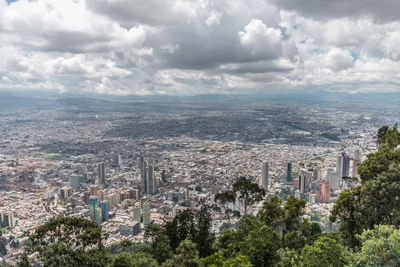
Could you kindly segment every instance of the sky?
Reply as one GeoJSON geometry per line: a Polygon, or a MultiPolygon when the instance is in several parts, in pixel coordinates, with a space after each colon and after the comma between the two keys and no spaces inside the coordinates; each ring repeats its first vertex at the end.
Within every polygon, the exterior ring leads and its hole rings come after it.
{"type": "Polygon", "coordinates": [[[175,0],[0,0],[0,89],[112,95],[164,95],[230,94],[324,90],[331,92],[400,92],[400,1],[394,0],[175,0]]]}

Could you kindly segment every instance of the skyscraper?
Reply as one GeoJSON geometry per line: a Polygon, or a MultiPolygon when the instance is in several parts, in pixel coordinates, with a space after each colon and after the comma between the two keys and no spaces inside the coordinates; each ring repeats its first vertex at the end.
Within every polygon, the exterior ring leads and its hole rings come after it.
{"type": "Polygon", "coordinates": [[[153,194],[157,193],[157,185],[155,179],[154,169],[154,165],[153,164],[149,164],[147,170],[148,168],[147,179],[148,190],[147,190],[149,194],[153,194]]]}
{"type": "Polygon", "coordinates": [[[263,187],[266,192],[268,190],[269,174],[269,166],[268,162],[263,162],[262,167],[262,177],[261,181],[262,189],[263,187]]]}
{"type": "Polygon", "coordinates": [[[341,154],[343,160],[342,161],[343,165],[342,166],[342,177],[347,176],[349,176],[350,164],[350,158],[347,154],[343,152],[342,155],[341,154]]]}
{"type": "Polygon", "coordinates": [[[98,182],[101,184],[105,184],[105,163],[103,162],[98,164],[98,172],[99,178],[98,182]]]}
{"type": "Polygon", "coordinates": [[[149,225],[150,223],[150,206],[149,202],[145,201],[143,204],[143,222],[145,226],[149,225]]]}
{"type": "Polygon", "coordinates": [[[289,162],[287,164],[287,182],[292,182],[292,164],[293,163],[289,162]]]}
{"type": "Polygon", "coordinates": [[[120,167],[122,161],[121,159],[121,155],[119,154],[115,154],[113,160],[113,166],[116,167],[120,167]]]}
{"type": "Polygon", "coordinates": [[[141,220],[141,206],[140,202],[135,202],[133,213],[133,220],[136,221],[140,222],[141,220]]]}
{"type": "Polygon", "coordinates": [[[109,202],[105,200],[106,201],[102,201],[100,202],[100,206],[102,213],[102,220],[104,221],[109,219],[109,202]]]}
{"type": "Polygon", "coordinates": [[[313,169],[313,180],[315,180],[320,181],[321,179],[321,169],[318,167],[317,167],[313,169]]]}
{"type": "Polygon", "coordinates": [[[148,193],[147,176],[147,167],[145,162],[143,156],[139,156],[139,166],[141,173],[141,193],[144,194],[148,193]]]}
{"type": "Polygon", "coordinates": [[[98,206],[98,198],[93,196],[89,198],[89,211],[90,217],[92,221],[96,221],[96,209],[98,206]]]}
{"type": "Polygon", "coordinates": [[[307,178],[304,172],[302,171],[299,176],[299,187],[300,193],[304,193],[307,192],[307,178]]]}

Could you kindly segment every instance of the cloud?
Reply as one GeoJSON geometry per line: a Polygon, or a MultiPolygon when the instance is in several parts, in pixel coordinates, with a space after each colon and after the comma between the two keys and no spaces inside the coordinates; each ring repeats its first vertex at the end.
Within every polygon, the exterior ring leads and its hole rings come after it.
{"type": "Polygon", "coordinates": [[[190,95],[208,93],[232,93],[251,92],[259,90],[292,89],[307,90],[311,88],[350,92],[399,90],[400,80],[398,72],[400,61],[400,24],[397,1],[337,1],[247,0],[223,0],[219,1],[203,0],[132,0],[43,0],[39,1],[21,0],[9,3],[5,0],[0,1],[0,88],[46,90],[126,95],[133,94],[169,94],[190,95]]]}
{"type": "Polygon", "coordinates": [[[324,20],[328,20],[333,18],[356,17],[370,17],[379,22],[384,22],[397,20],[400,18],[400,14],[398,11],[400,8],[400,2],[396,0],[382,0],[378,1],[372,0],[337,0],[333,1],[329,0],[271,0],[272,3],[284,9],[293,10],[303,15],[313,17],[324,20]]]}

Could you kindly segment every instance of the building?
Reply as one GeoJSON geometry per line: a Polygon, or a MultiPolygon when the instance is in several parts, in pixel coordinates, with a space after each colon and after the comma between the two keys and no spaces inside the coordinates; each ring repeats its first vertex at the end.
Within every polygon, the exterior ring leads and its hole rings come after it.
{"type": "Polygon", "coordinates": [[[263,162],[262,167],[262,171],[261,184],[262,188],[266,191],[268,191],[269,175],[269,166],[268,162],[263,162]]]}
{"type": "Polygon", "coordinates": [[[328,181],[323,181],[319,184],[319,188],[317,192],[317,200],[318,202],[327,203],[330,201],[330,195],[331,189],[330,185],[328,181]]]}
{"type": "Polygon", "coordinates": [[[129,236],[133,236],[137,235],[140,231],[140,223],[136,221],[132,221],[134,222],[128,222],[119,226],[119,230],[122,235],[129,236]]]}
{"type": "Polygon", "coordinates": [[[307,185],[308,181],[307,182],[307,177],[304,172],[305,171],[302,171],[299,176],[299,187],[300,193],[304,193],[308,191],[307,189],[307,185]]]}
{"type": "Polygon", "coordinates": [[[144,160],[143,156],[139,156],[139,166],[141,173],[141,194],[145,194],[148,193],[147,176],[147,166],[144,160]]]}
{"type": "Polygon", "coordinates": [[[342,161],[342,177],[347,176],[349,176],[350,166],[350,158],[347,154],[343,152],[341,156],[343,160],[342,161]]]}
{"type": "Polygon", "coordinates": [[[150,223],[150,206],[149,201],[148,203],[147,201],[143,203],[143,222],[145,226],[149,225],[150,223]]]}
{"type": "Polygon", "coordinates": [[[100,202],[100,206],[102,213],[102,220],[105,221],[109,219],[109,205],[108,201],[104,200],[106,201],[102,201],[100,202]]]}
{"type": "Polygon", "coordinates": [[[101,184],[105,184],[105,163],[103,162],[98,164],[98,183],[101,184]]]}
{"type": "Polygon", "coordinates": [[[99,225],[103,222],[102,211],[103,210],[99,207],[98,206],[95,210],[95,222],[99,225]]]}
{"type": "Polygon", "coordinates": [[[292,182],[292,164],[293,163],[289,162],[287,164],[287,182],[292,182]]]}
{"type": "Polygon", "coordinates": [[[70,178],[70,182],[71,188],[76,190],[79,189],[82,182],[82,177],[78,175],[71,175],[70,178]]]}
{"type": "Polygon", "coordinates": [[[116,167],[120,167],[122,162],[121,155],[119,154],[115,154],[113,158],[113,166],[116,167]]]}
{"type": "Polygon", "coordinates": [[[149,164],[148,167],[147,180],[147,184],[148,190],[146,191],[150,194],[156,194],[157,192],[157,186],[154,171],[154,166],[153,164],[149,164]]]}
{"type": "Polygon", "coordinates": [[[14,217],[12,212],[8,212],[10,213],[1,213],[0,216],[0,222],[2,227],[6,227],[13,228],[15,225],[14,217]]]}
{"type": "Polygon", "coordinates": [[[313,171],[313,180],[320,181],[321,179],[321,169],[319,168],[314,168],[313,171]]]}
{"type": "Polygon", "coordinates": [[[339,174],[339,173],[332,171],[334,170],[330,168],[327,172],[327,178],[330,185],[333,190],[341,189],[340,188],[340,186],[341,178],[339,174]]]}
{"type": "Polygon", "coordinates": [[[89,198],[89,214],[92,221],[96,221],[96,209],[98,206],[98,198],[93,196],[89,198]]]}
{"type": "Polygon", "coordinates": [[[140,202],[136,202],[134,206],[133,215],[133,220],[139,222],[141,222],[141,206],[140,202]]]}

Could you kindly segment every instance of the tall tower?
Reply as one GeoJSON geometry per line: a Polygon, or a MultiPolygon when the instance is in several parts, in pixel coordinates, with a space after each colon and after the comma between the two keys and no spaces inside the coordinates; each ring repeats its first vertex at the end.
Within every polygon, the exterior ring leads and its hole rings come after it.
{"type": "Polygon", "coordinates": [[[292,163],[290,162],[288,162],[287,167],[287,182],[292,182],[292,163]]]}
{"type": "Polygon", "coordinates": [[[98,166],[99,183],[101,184],[105,184],[105,163],[103,162],[101,163],[99,163],[98,166]]]}
{"type": "Polygon", "coordinates": [[[350,168],[350,158],[347,154],[343,152],[341,156],[342,156],[342,164],[343,162],[342,168],[342,172],[341,177],[346,176],[350,175],[349,174],[350,168]]]}
{"type": "Polygon", "coordinates": [[[150,206],[149,201],[148,203],[147,201],[143,203],[143,222],[145,226],[149,225],[150,223],[150,206]]]}
{"type": "Polygon", "coordinates": [[[109,202],[105,200],[106,201],[102,201],[100,202],[100,206],[102,213],[102,220],[104,221],[109,219],[109,202]]]}
{"type": "Polygon", "coordinates": [[[269,174],[269,166],[268,162],[263,162],[262,167],[262,179],[261,181],[262,189],[263,187],[266,192],[268,190],[269,174]]]}
{"type": "Polygon", "coordinates": [[[141,193],[144,194],[148,193],[147,176],[147,167],[143,156],[139,156],[139,166],[141,173],[141,193]]]}

